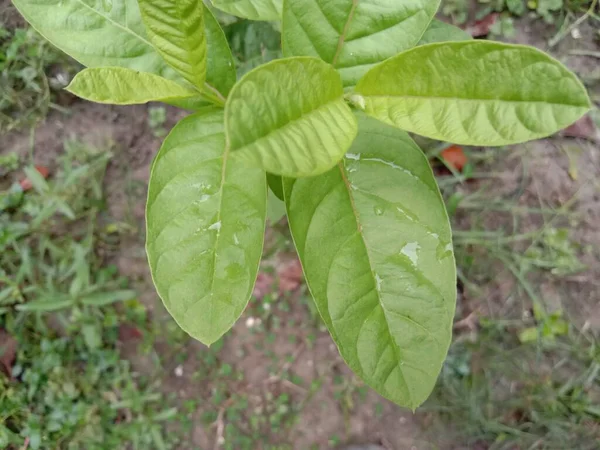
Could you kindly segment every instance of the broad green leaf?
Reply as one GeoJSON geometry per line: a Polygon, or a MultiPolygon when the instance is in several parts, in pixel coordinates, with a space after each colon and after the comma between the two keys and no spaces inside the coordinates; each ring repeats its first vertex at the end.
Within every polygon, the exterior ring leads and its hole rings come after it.
{"type": "Polygon", "coordinates": [[[356,134],[356,121],[349,107],[344,101],[342,84],[339,74],[328,64],[314,58],[301,57],[273,61],[249,72],[232,89],[225,108],[225,126],[229,144],[236,158],[260,167],[274,174],[290,176],[309,176],[324,172],[336,164],[349,147],[356,134]]]}
{"type": "Polygon", "coordinates": [[[144,23],[151,42],[167,63],[181,74],[185,79],[198,88],[202,90],[206,76],[206,66],[207,52],[204,28],[203,4],[201,0],[139,0],[139,5],[144,23]]]}
{"type": "Polygon", "coordinates": [[[455,26],[436,19],[434,19],[429,26],[421,38],[417,45],[423,45],[436,42],[472,40],[472,36],[463,30],[455,26]]]}
{"type": "Polygon", "coordinates": [[[283,11],[282,44],[285,56],[311,56],[318,57],[331,64],[340,71],[345,86],[353,86],[372,66],[417,44],[437,11],[439,0],[411,0],[407,1],[389,0],[285,0],[283,11]]]}
{"type": "MultiPolygon", "coordinates": [[[[174,80],[180,80],[179,75],[167,65],[148,40],[136,0],[108,1],[84,0],[13,0],[14,4],[27,21],[42,35],[54,45],[84,65],[91,68],[117,66],[155,74],[174,80]]],[[[216,90],[225,97],[237,79],[232,57],[222,30],[206,6],[204,10],[206,39],[208,48],[207,71],[207,87],[210,92],[216,90]]]]}
{"type": "Polygon", "coordinates": [[[274,21],[280,19],[283,0],[212,0],[212,4],[217,8],[229,14],[253,20],[269,20],[274,21]]]}
{"type": "Polygon", "coordinates": [[[164,142],[152,166],[150,179],[146,214],[147,222],[147,239],[146,246],[151,273],[158,292],[171,315],[186,332],[209,346],[226,332],[240,316],[252,293],[261,255],[266,216],[267,185],[265,173],[261,170],[246,167],[233,159],[226,148],[222,112],[211,109],[186,118],[176,125],[164,142]]]}
{"type": "Polygon", "coordinates": [[[119,66],[166,76],[167,66],[148,41],[136,0],[128,0],[108,2],[92,0],[13,0],[14,4],[27,21],[41,34],[53,44],[86,66],[90,67],[111,66],[119,66]]]}
{"type": "Polygon", "coordinates": [[[370,386],[395,403],[415,409],[425,400],[433,388],[450,344],[456,297],[456,277],[449,222],[443,202],[427,159],[406,133],[362,115],[359,119],[359,134],[343,161],[329,172],[313,178],[284,179],[284,187],[289,224],[310,290],[322,317],[347,364],[370,386]]]}
{"type": "Polygon", "coordinates": [[[462,42],[435,43],[414,48],[384,62],[369,71],[357,85],[353,101],[370,115],[402,129],[432,138],[460,144],[498,146],[522,142],[547,136],[571,124],[589,110],[590,102],[585,89],[576,76],[556,60],[535,48],[487,41],[466,41],[462,42]]]}
{"type": "Polygon", "coordinates": [[[156,75],[119,67],[98,68],[85,69],[77,74],[66,89],[70,92],[84,99],[100,103],[106,103],[122,105],[146,103],[152,101],[166,101],[189,98],[197,95],[198,91],[190,87],[186,87],[174,82],[156,75]]]}

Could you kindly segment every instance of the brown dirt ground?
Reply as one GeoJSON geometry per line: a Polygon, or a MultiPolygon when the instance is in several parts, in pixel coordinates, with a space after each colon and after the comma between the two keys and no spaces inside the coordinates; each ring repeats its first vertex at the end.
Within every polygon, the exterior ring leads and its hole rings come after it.
{"type": "MultiPolygon", "coordinates": [[[[290,325],[290,320],[305,324],[314,323],[304,302],[297,301],[304,292],[293,293],[291,312],[278,312],[282,325],[269,349],[281,356],[294,356],[286,369],[305,380],[304,386],[310,386],[312,381],[321,380],[322,388],[310,397],[305,389],[291,386],[271,375],[269,359],[253,345],[265,337],[249,331],[245,324],[247,313],[232,330],[221,355],[245,375],[238,388],[249,395],[251,408],[260,407],[268,392],[287,392],[298,402],[306,402],[297,423],[282,440],[293,443],[294,448],[305,449],[315,444],[318,448],[329,448],[329,439],[334,435],[340,436],[342,442],[377,444],[389,449],[457,448],[428,431],[429,413],[413,414],[386,401],[369,390],[364,399],[356,399],[351,410],[344,409],[335,397],[334,374],[353,380],[327,333],[312,325],[301,326],[290,325]],[[308,335],[317,334],[311,349],[304,344],[308,335]],[[378,402],[384,409],[375,413],[378,402]],[[291,342],[289,335],[295,335],[299,338],[291,342]]],[[[67,116],[54,111],[34,134],[35,163],[53,165],[56,154],[62,151],[63,140],[70,136],[99,147],[112,146],[115,155],[110,165],[106,179],[108,218],[132,225],[131,232],[121,236],[116,253],[111,256],[123,274],[133,279],[143,301],[159,320],[168,320],[151,283],[143,246],[145,190],[151,162],[160,144],[147,125],[147,106],[118,107],[75,102],[67,116]]],[[[524,205],[557,207],[577,194],[576,208],[582,218],[571,227],[578,242],[592,246],[595,250],[582,256],[590,268],[585,272],[559,282],[549,279],[543,281],[543,291],[548,298],[556,298],[578,325],[600,329],[600,258],[600,148],[591,142],[554,138],[531,143],[517,149],[525,159],[506,158],[505,166],[495,168],[505,174],[496,189],[507,192],[525,180],[525,190],[519,201],[524,205]],[[577,162],[579,175],[576,181],[568,175],[569,161],[563,150],[564,146],[579,146],[583,150],[577,162]],[[526,179],[521,178],[520,167],[527,160],[529,170],[526,179]]],[[[189,377],[198,367],[194,355],[205,350],[200,344],[190,341],[184,349],[191,356],[183,363],[183,376],[177,377],[172,373],[177,363],[167,347],[159,345],[158,350],[166,355],[168,361],[162,382],[163,390],[177,394],[182,400],[189,398],[209,403],[211,388],[189,377]]],[[[598,68],[597,59],[568,55],[571,48],[599,51],[598,43],[586,38],[575,40],[568,36],[552,51],[583,76],[589,76],[598,68]]],[[[468,298],[463,301],[477,304],[505,302],[514,286],[507,276],[501,274],[483,289],[485,298],[468,298]]],[[[541,25],[524,23],[518,27],[517,41],[542,47],[548,36],[548,30],[541,25]]],[[[202,426],[198,420],[189,435],[190,448],[215,448],[216,429],[202,426]]],[[[17,151],[26,156],[30,147],[30,135],[11,134],[3,137],[0,151],[17,151]]],[[[127,352],[137,370],[144,371],[150,362],[130,348],[127,352]]],[[[168,125],[172,126],[185,113],[169,108],[168,125]]],[[[459,305],[459,311],[472,309],[473,305],[459,305]]],[[[595,31],[581,26],[584,36],[595,31]]],[[[198,418],[203,409],[201,405],[194,416],[198,418]]],[[[282,438],[273,436],[273,443],[282,438]]]]}

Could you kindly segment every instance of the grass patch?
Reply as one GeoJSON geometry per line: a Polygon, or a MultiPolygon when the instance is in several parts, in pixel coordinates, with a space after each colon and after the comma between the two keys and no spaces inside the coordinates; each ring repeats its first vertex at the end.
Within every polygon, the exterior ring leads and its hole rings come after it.
{"type": "MultiPolygon", "coordinates": [[[[98,216],[105,206],[101,183],[111,153],[95,150],[71,141],[47,180],[33,167],[24,167],[27,181],[15,182],[0,195],[0,449],[105,449],[110,448],[171,449],[177,440],[164,434],[163,425],[177,415],[177,408],[165,398],[156,379],[136,373],[119,350],[121,344],[133,338],[141,339],[148,320],[146,309],[139,303],[127,280],[119,276],[115,267],[106,264],[100,254],[101,231],[96,228],[98,216]]],[[[11,164],[4,180],[16,179],[15,158],[6,157],[11,164]]],[[[151,345],[154,339],[151,331],[146,331],[144,338],[151,345]]]]}
{"type": "MultiPolygon", "coordinates": [[[[580,245],[571,236],[570,229],[579,223],[579,215],[574,209],[579,191],[559,206],[549,205],[532,190],[528,159],[515,154],[510,161],[499,161],[498,151],[477,149],[466,153],[473,165],[461,174],[440,174],[439,181],[454,221],[454,241],[459,273],[460,289],[454,342],[434,393],[421,410],[420,416],[439,428],[437,444],[444,448],[456,445],[480,449],[596,449],[600,438],[600,348],[594,335],[585,328],[578,329],[562,309],[564,299],[554,290],[543,287],[559,285],[570,276],[586,272],[579,256],[591,250],[580,245]]],[[[586,298],[570,299],[570,310],[575,309],[574,301],[586,302],[586,298]]]]}
{"type": "Polygon", "coordinates": [[[53,102],[53,92],[65,87],[75,69],[74,64],[69,58],[44,39],[32,28],[24,28],[8,29],[0,25],[0,132],[5,132],[21,127],[33,125],[45,117],[50,107],[56,106],[53,102]]]}

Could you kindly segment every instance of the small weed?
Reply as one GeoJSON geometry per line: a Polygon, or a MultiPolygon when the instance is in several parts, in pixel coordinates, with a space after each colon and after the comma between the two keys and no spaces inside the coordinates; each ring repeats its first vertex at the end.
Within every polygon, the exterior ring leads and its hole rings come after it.
{"type": "MultiPolygon", "coordinates": [[[[21,183],[14,183],[8,192],[17,193],[0,211],[0,330],[4,342],[13,342],[14,354],[2,357],[0,382],[0,449],[30,448],[34,450],[55,448],[97,450],[109,448],[162,449],[172,448],[174,441],[163,434],[164,423],[173,420],[178,411],[166,402],[156,383],[133,372],[128,362],[122,359],[117,346],[123,325],[144,327],[146,316],[127,280],[118,276],[115,266],[105,265],[96,252],[96,218],[103,205],[102,178],[111,153],[91,149],[73,141],[65,143],[65,154],[58,159],[59,166],[47,181],[34,168],[24,168],[32,189],[24,193],[21,183]]],[[[12,158],[10,168],[15,169],[12,158]]]]}
{"type": "Polygon", "coordinates": [[[6,131],[26,125],[32,125],[45,116],[51,103],[51,90],[56,89],[61,89],[68,84],[73,65],[68,58],[56,49],[31,28],[20,28],[13,30],[8,30],[0,25],[0,131],[6,131]],[[52,67],[55,74],[49,78],[46,74],[50,72],[52,67]]]}
{"type": "Polygon", "coordinates": [[[475,166],[469,175],[461,174],[441,176],[440,183],[445,197],[454,204],[450,210],[456,225],[454,241],[460,280],[464,288],[461,307],[476,307],[479,319],[468,327],[470,332],[456,335],[433,396],[423,408],[425,416],[435,413],[436,420],[446,435],[436,442],[442,447],[462,445],[466,448],[512,449],[517,448],[594,450],[600,438],[597,406],[600,399],[600,354],[596,340],[590,335],[580,333],[569,322],[559,305],[547,305],[540,291],[540,280],[550,279],[556,281],[586,269],[578,258],[584,249],[577,245],[566,226],[575,222],[576,216],[570,207],[578,200],[576,195],[556,208],[545,207],[539,198],[540,207],[530,207],[525,200],[529,179],[525,159],[522,164],[523,176],[508,190],[502,178],[506,172],[497,169],[499,162],[492,152],[478,150],[468,154],[475,166]],[[511,291],[499,300],[491,301],[485,288],[501,276],[510,280],[511,291]],[[506,193],[500,195],[498,185],[503,187],[506,193]]]}
{"type": "Polygon", "coordinates": [[[436,412],[438,419],[452,421],[451,431],[442,442],[455,444],[462,441],[469,449],[478,446],[493,449],[532,448],[549,449],[595,449],[600,435],[598,401],[600,397],[600,382],[598,375],[600,356],[596,342],[585,336],[570,334],[542,347],[534,345],[521,345],[509,325],[493,321],[482,321],[476,342],[458,342],[453,345],[433,397],[423,408],[424,412],[436,412]]]}
{"type": "Polygon", "coordinates": [[[148,107],[148,124],[152,132],[155,137],[160,138],[166,136],[167,132],[164,126],[166,119],[166,108],[163,106],[148,107]]]}

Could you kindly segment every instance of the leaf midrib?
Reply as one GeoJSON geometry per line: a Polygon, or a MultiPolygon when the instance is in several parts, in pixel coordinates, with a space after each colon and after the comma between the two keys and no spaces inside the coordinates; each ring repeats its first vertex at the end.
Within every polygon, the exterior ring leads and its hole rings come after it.
{"type": "Polygon", "coordinates": [[[288,122],[277,128],[271,130],[267,133],[249,142],[245,143],[241,146],[234,149],[234,152],[246,150],[249,146],[260,146],[260,143],[281,132],[285,132],[286,129],[290,128],[299,122],[306,120],[308,116],[310,116],[322,110],[329,110],[333,104],[340,102],[344,103],[343,97],[339,97],[328,101],[316,107],[309,111],[305,112],[300,116],[288,122]]]}
{"type": "MultiPolygon", "coordinates": [[[[373,285],[375,288],[377,286],[377,282],[373,274],[372,268],[373,266],[361,225],[360,218],[352,193],[352,189],[344,168],[343,162],[339,162],[337,165],[340,171],[341,177],[346,189],[354,216],[356,220],[357,230],[363,244],[366,253],[373,285]]],[[[408,396],[412,405],[414,402],[411,391],[401,366],[399,364],[401,360],[395,340],[394,340],[390,330],[386,315],[386,310],[382,303],[379,291],[375,289],[377,296],[379,307],[384,311],[385,326],[395,358],[398,368],[407,389],[408,396]]],[[[385,390],[385,385],[381,387],[385,390]]]]}
{"type": "Polygon", "coordinates": [[[105,19],[108,22],[137,38],[149,46],[154,49],[153,45],[146,39],[142,36],[135,32],[131,29],[124,26],[117,22],[113,19],[105,15],[96,9],[88,5],[82,0],[75,0],[75,2],[80,4],[94,13],[105,19]]]}
{"type": "Polygon", "coordinates": [[[354,0],[346,22],[343,29],[338,41],[338,45],[334,56],[331,64],[335,67],[337,63],[343,47],[352,22],[354,17],[355,12],[359,2],[359,0],[354,0]]]}
{"type": "Polygon", "coordinates": [[[452,97],[407,95],[377,95],[363,94],[357,91],[359,95],[361,95],[367,99],[383,99],[387,100],[396,99],[410,99],[433,100],[452,100],[464,102],[492,102],[513,103],[518,104],[522,103],[533,104],[541,104],[564,107],[565,106],[580,108],[589,108],[590,106],[586,105],[567,103],[558,103],[538,100],[534,101],[528,100],[514,100],[494,99],[472,98],[452,97]]]}
{"type": "Polygon", "coordinates": [[[221,215],[223,203],[223,192],[230,149],[229,139],[226,136],[225,147],[223,154],[223,161],[220,184],[218,193],[219,197],[219,202],[217,212],[217,221],[214,223],[219,223],[219,229],[216,230],[217,234],[214,245],[213,257],[211,275],[210,294],[211,300],[209,303],[209,322],[211,325],[211,329],[213,323],[214,305],[212,300],[214,296],[214,286],[216,275],[217,252],[222,229],[223,225],[221,221],[221,215]]]}

